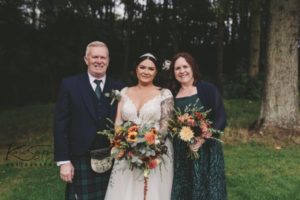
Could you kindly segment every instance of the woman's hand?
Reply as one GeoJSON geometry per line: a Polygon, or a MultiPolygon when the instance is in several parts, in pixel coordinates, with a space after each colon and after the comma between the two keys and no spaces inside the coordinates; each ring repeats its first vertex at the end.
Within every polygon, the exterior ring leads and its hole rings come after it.
{"type": "Polygon", "coordinates": [[[206,140],[201,137],[195,137],[196,142],[194,144],[190,144],[189,147],[191,151],[197,152],[202,145],[205,141],[206,140]]]}

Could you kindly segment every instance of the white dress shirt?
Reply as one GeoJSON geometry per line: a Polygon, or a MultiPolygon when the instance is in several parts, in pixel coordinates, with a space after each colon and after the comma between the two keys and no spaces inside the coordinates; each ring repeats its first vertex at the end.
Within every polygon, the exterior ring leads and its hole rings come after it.
{"type": "Polygon", "coordinates": [[[88,73],[89,80],[92,87],[95,92],[96,85],[97,86],[95,82],[93,81],[96,80],[102,80],[102,82],[100,84],[101,91],[103,91],[105,82],[106,80],[106,75],[105,75],[99,79],[100,78],[96,78],[92,76],[92,75],[88,73]]]}

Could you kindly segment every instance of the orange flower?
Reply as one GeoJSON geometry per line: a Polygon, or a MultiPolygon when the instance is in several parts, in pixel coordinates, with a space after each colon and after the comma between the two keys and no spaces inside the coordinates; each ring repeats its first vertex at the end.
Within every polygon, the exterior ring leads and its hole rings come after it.
{"type": "Polygon", "coordinates": [[[117,148],[121,146],[121,140],[119,139],[114,139],[112,143],[113,148],[114,147],[118,147],[117,148]]]}
{"type": "Polygon", "coordinates": [[[178,116],[178,120],[182,123],[183,123],[187,120],[191,118],[191,116],[189,114],[185,113],[184,115],[178,116]]]}
{"type": "Polygon", "coordinates": [[[151,145],[155,143],[155,133],[154,135],[153,131],[149,131],[151,132],[147,132],[144,136],[145,139],[149,145],[151,145]]]}
{"type": "Polygon", "coordinates": [[[127,142],[131,142],[132,143],[137,142],[137,134],[139,134],[135,131],[131,131],[133,132],[129,132],[127,138],[127,142]]]}
{"type": "Polygon", "coordinates": [[[128,128],[128,132],[137,132],[139,127],[135,124],[133,125],[132,126],[128,128]]]}
{"type": "Polygon", "coordinates": [[[157,167],[158,163],[159,162],[155,159],[151,160],[150,160],[148,164],[149,169],[153,169],[157,167]]]}
{"type": "Polygon", "coordinates": [[[200,126],[202,132],[207,132],[208,130],[208,125],[206,123],[202,122],[200,126]]]}

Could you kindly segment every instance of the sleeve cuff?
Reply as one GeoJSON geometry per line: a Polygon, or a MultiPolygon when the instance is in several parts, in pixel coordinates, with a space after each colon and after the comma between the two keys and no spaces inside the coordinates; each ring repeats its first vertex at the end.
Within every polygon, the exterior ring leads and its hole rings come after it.
{"type": "Polygon", "coordinates": [[[70,160],[66,160],[68,161],[59,161],[56,163],[58,167],[59,166],[60,166],[67,163],[70,163],[70,160]]]}

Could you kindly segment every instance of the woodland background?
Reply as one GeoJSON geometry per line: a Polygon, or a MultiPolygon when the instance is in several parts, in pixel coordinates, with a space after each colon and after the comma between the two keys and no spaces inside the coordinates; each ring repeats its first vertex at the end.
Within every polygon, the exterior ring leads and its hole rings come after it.
{"type": "Polygon", "coordinates": [[[267,38],[269,27],[269,16],[270,2],[266,0],[121,0],[114,1],[109,0],[0,0],[0,86],[2,93],[0,105],[23,105],[37,103],[53,102],[56,98],[58,86],[63,77],[86,71],[86,67],[83,61],[86,46],[90,41],[99,40],[106,42],[110,48],[111,62],[108,74],[124,80],[129,80],[129,72],[133,69],[136,58],[145,52],[153,52],[162,62],[166,59],[171,59],[176,52],[183,51],[190,52],[198,61],[203,78],[217,84],[226,98],[243,98],[260,99],[266,68],[266,59],[267,38]],[[251,55],[251,48],[255,50],[255,55],[251,55]],[[254,57],[256,64],[250,62],[254,57]],[[250,81],[250,77],[256,78],[250,81]]]}
{"type": "MultiPolygon", "coordinates": [[[[142,54],[150,51],[158,57],[161,63],[166,59],[171,59],[174,54],[180,51],[190,52],[198,61],[203,79],[216,84],[223,97],[228,120],[228,125],[223,136],[228,196],[229,200],[273,200],[292,199],[299,200],[300,178],[299,164],[300,160],[299,91],[299,27],[300,0],[115,0],[0,0],[0,195],[0,200],[22,199],[31,200],[42,199],[64,199],[64,183],[60,182],[58,169],[53,160],[52,133],[54,104],[62,78],[87,71],[83,60],[86,44],[97,39],[103,41],[109,46],[111,62],[108,71],[109,75],[129,83],[133,80],[132,73],[137,58],[142,54]]],[[[164,85],[167,79],[162,79],[164,85]]]]}

